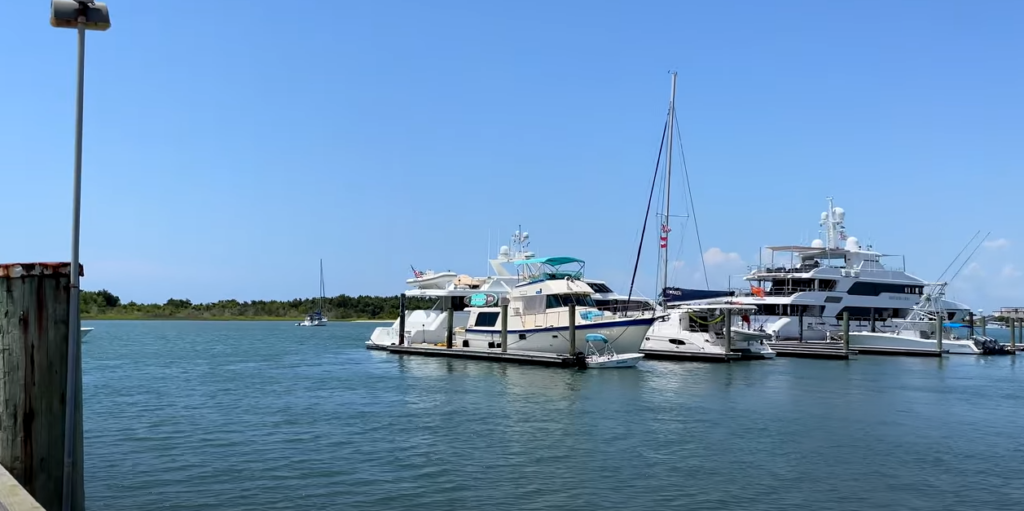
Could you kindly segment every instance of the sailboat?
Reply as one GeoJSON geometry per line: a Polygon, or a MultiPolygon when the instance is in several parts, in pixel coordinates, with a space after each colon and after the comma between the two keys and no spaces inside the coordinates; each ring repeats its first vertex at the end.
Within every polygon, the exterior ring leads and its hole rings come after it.
{"type": "Polygon", "coordinates": [[[322,258],[320,261],[320,293],[318,307],[313,313],[307,315],[304,321],[296,324],[298,326],[325,326],[328,321],[327,315],[323,314],[324,306],[325,285],[324,284],[322,258]]]}
{"type": "MultiPolygon", "coordinates": [[[[672,305],[669,300],[668,274],[670,267],[670,256],[668,249],[671,215],[671,185],[677,73],[671,72],[671,93],[663,142],[666,143],[664,185],[664,208],[659,229],[659,264],[658,273],[661,295],[658,306],[664,316],[650,328],[639,351],[648,357],[684,360],[712,360],[727,361],[738,358],[759,359],[773,358],[776,354],[765,342],[771,338],[769,334],[743,328],[742,318],[753,311],[754,307],[726,303],[711,305],[672,305]],[[733,315],[729,325],[724,324],[728,312],[733,315]]],[[[657,169],[651,191],[652,198],[657,177],[657,169]]],[[[707,291],[706,296],[717,292],[707,291]]]]}

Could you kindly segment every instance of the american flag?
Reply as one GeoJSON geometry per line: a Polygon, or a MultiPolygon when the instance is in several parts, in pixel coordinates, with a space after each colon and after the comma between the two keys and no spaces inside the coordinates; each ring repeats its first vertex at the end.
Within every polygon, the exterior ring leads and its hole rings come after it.
{"type": "Polygon", "coordinates": [[[423,274],[412,266],[410,266],[414,275],[415,278],[421,278],[423,274]]]}

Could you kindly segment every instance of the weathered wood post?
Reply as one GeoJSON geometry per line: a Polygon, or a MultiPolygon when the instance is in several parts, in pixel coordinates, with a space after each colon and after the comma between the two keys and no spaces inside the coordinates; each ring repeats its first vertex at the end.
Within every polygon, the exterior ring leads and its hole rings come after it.
{"type": "Polygon", "coordinates": [[[453,349],[454,328],[453,326],[454,312],[451,296],[446,299],[447,304],[446,319],[446,327],[445,336],[447,349],[453,349]]]}
{"type": "Polygon", "coordinates": [[[876,322],[875,324],[876,317],[875,310],[874,308],[870,308],[870,332],[875,333],[876,331],[876,322]]]}
{"type": "MultiPolygon", "coordinates": [[[[62,504],[65,432],[65,409],[68,385],[68,341],[70,328],[81,328],[70,324],[70,263],[22,263],[0,265],[0,399],[0,464],[48,511],[60,511],[62,504]]],[[[73,421],[75,445],[72,472],[72,510],[84,511],[84,492],[81,388],[81,358],[77,357],[76,407],[73,421]]],[[[84,276],[84,270],[79,265],[79,275],[84,276]]]]}
{"type": "MultiPolygon", "coordinates": [[[[1014,323],[1018,322],[1019,320],[1010,317],[1011,333],[1011,344],[1010,342],[1012,352],[1016,352],[1016,338],[1014,334],[1014,331],[1013,327],[1014,323]]],[[[1020,327],[1017,332],[1018,334],[1022,331],[1024,331],[1024,321],[1020,321],[1018,325],[1020,327]]]]}
{"type": "Polygon", "coordinates": [[[508,317],[509,299],[503,296],[500,302],[501,314],[500,324],[501,331],[500,336],[501,350],[503,353],[508,351],[508,317]]]}
{"type": "Polygon", "coordinates": [[[725,353],[732,353],[732,312],[730,308],[725,308],[724,313],[724,319],[725,353]]]}
{"type": "Polygon", "coordinates": [[[844,353],[849,354],[849,311],[844,311],[843,314],[842,326],[843,332],[843,347],[844,353]]]}
{"type": "Polygon", "coordinates": [[[398,336],[398,345],[401,346],[405,345],[406,310],[407,306],[406,300],[406,296],[403,292],[400,297],[399,307],[400,307],[399,329],[398,336]]]}
{"type": "Polygon", "coordinates": [[[798,339],[801,344],[804,340],[804,312],[802,308],[804,306],[800,306],[801,308],[798,313],[799,330],[798,333],[799,334],[798,339]]]}
{"type": "Polygon", "coordinates": [[[981,327],[981,335],[983,336],[987,336],[986,333],[986,320],[984,315],[982,314],[979,319],[980,319],[981,327]]]}
{"type": "Polygon", "coordinates": [[[1016,324],[1017,320],[1011,317],[1008,320],[1009,325],[1009,329],[1011,349],[1015,347],[1016,335],[1016,324]]]}
{"type": "Polygon", "coordinates": [[[943,320],[942,316],[938,313],[936,313],[935,324],[936,334],[937,349],[941,357],[943,349],[942,341],[943,329],[943,320]]]}
{"type": "Polygon", "coordinates": [[[975,319],[973,311],[968,311],[969,335],[972,340],[975,336],[975,319]]]}
{"type": "Polygon", "coordinates": [[[569,326],[569,343],[570,347],[569,354],[571,356],[575,356],[577,351],[576,346],[576,307],[575,303],[568,303],[569,326]]]}

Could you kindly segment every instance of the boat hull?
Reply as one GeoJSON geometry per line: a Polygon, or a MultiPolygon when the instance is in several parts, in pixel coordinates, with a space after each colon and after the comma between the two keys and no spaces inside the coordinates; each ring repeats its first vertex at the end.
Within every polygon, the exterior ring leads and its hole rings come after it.
{"type": "Polygon", "coordinates": [[[635,367],[644,356],[641,354],[623,354],[625,355],[602,356],[591,356],[587,357],[587,368],[620,368],[635,367]]]}
{"type": "MultiPolygon", "coordinates": [[[[925,339],[889,333],[851,332],[849,336],[849,345],[851,349],[857,350],[868,351],[872,348],[890,349],[927,350],[938,351],[937,341],[933,339],[925,339]]],[[[977,355],[981,353],[973,341],[965,340],[953,340],[943,339],[942,345],[943,351],[953,354],[977,355]]]]}
{"type": "MultiPolygon", "coordinates": [[[[583,323],[576,326],[576,348],[578,352],[585,352],[585,336],[589,334],[599,334],[609,340],[608,345],[618,354],[637,354],[648,330],[655,320],[654,317],[606,320],[591,323],[583,323]]],[[[509,351],[528,351],[559,354],[565,354],[569,352],[568,326],[513,330],[508,331],[509,351]]],[[[472,348],[486,348],[500,345],[500,330],[467,328],[463,337],[472,348]]]]}

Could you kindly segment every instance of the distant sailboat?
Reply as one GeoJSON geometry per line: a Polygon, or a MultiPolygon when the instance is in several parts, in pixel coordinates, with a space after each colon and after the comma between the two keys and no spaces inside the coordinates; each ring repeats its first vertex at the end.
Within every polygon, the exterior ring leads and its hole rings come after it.
{"type": "Polygon", "coordinates": [[[325,326],[329,319],[323,314],[324,306],[325,285],[324,283],[322,258],[320,261],[320,294],[318,307],[316,311],[306,316],[305,320],[297,324],[297,326],[325,326]]]}

